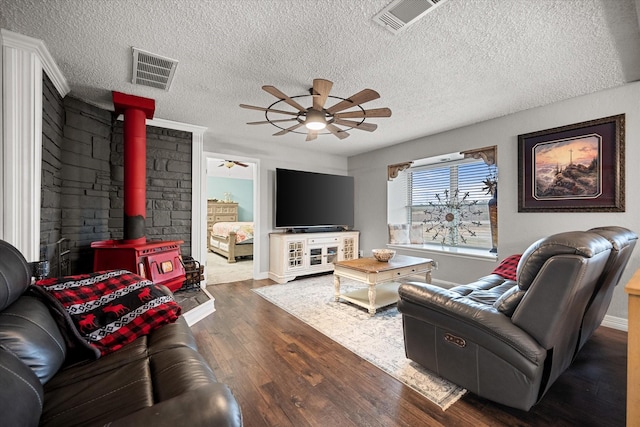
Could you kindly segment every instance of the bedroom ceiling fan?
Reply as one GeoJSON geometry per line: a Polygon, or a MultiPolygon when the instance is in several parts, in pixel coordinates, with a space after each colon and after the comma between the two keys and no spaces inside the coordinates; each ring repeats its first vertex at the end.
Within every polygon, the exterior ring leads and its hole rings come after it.
{"type": "Polygon", "coordinates": [[[364,109],[361,104],[380,98],[379,94],[371,89],[365,89],[347,98],[342,98],[329,95],[333,82],[323,79],[313,79],[313,86],[309,91],[309,95],[288,96],[273,86],[266,85],[261,88],[279,100],[266,107],[262,107],[240,104],[242,108],[264,111],[266,120],[246,123],[251,125],[264,124],[270,124],[280,129],[274,136],[284,135],[290,132],[307,134],[306,141],[315,140],[319,134],[332,134],[341,139],[349,137],[348,130],[357,129],[372,132],[377,128],[377,124],[365,123],[366,118],[382,118],[391,116],[391,110],[387,108],[364,109]],[[296,99],[305,97],[312,97],[312,105],[306,109],[296,99]],[[284,110],[276,107],[281,103],[286,103],[297,111],[284,110]],[[272,119],[269,114],[287,115],[295,117],[279,119],[272,119]],[[324,107],[329,97],[339,101],[328,107],[324,107]],[[295,122],[294,126],[284,127],[279,124],[287,122],[295,122]],[[302,127],[306,128],[305,133],[297,130],[302,127]],[[329,132],[320,133],[325,129],[329,132]]]}
{"type": "Polygon", "coordinates": [[[218,167],[224,167],[231,168],[235,166],[248,167],[248,165],[238,161],[226,160],[225,160],[218,165],[218,167]]]}

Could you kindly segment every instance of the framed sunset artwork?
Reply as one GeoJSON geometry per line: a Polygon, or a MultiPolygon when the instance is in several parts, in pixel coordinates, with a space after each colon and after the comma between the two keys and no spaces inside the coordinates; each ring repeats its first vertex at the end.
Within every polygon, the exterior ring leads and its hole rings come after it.
{"type": "Polygon", "coordinates": [[[625,115],[614,116],[526,134],[518,136],[518,212],[556,212],[560,211],[605,212],[621,212],[625,211],[624,152],[624,133],[625,115]]]}

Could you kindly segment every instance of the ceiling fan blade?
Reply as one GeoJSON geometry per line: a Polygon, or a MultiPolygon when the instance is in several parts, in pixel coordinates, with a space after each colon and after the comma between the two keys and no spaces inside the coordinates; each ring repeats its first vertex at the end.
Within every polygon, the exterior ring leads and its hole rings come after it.
{"type": "Polygon", "coordinates": [[[369,89],[365,89],[361,91],[327,109],[328,114],[334,114],[338,112],[358,105],[373,100],[380,98],[380,95],[376,91],[369,89]]]}
{"type": "Polygon", "coordinates": [[[371,132],[375,131],[377,128],[376,124],[346,120],[341,119],[337,118],[334,122],[339,125],[348,126],[353,128],[371,132]]]}
{"type": "Polygon", "coordinates": [[[348,137],[349,133],[340,129],[334,125],[332,124],[327,124],[326,130],[327,129],[328,130],[334,135],[340,139],[344,139],[348,137]]]}
{"type": "Polygon", "coordinates": [[[319,111],[321,111],[323,108],[333,84],[332,82],[324,79],[313,79],[313,88],[312,92],[313,98],[313,108],[319,111]]]}
{"type": "Polygon", "coordinates": [[[309,130],[307,134],[306,141],[316,140],[314,139],[316,139],[318,135],[318,131],[316,130],[309,130]]]}
{"type": "Polygon", "coordinates": [[[293,126],[286,129],[284,129],[272,135],[275,136],[280,136],[292,131],[293,131],[302,126],[303,126],[303,123],[297,123],[297,124],[293,126]]]}
{"type": "Polygon", "coordinates": [[[336,118],[348,118],[383,117],[391,117],[391,110],[388,108],[379,108],[377,109],[373,109],[361,111],[354,111],[348,112],[338,113],[333,116],[336,118]]]}
{"type": "Polygon", "coordinates": [[[267,121],[248,122],[247,124],[251,125],[266,124],[272,123],[285,122],[297,120],[297,118],[290,118],[288,119],[283,119],[267,121]]]}
{"type": "Polygon", "coordinates": [[[307,110],[294,100],[273,86],[269,85],[264,85],[262,89],[279,99],[285,102],[295,108],[301,112],[305,112],[303,111],[307,110]]]}
{"type": "Polygon", "coordinates": [[[242,163],[243,162],[234,161],[235,164],[242,167],[248,167],[249,165],[242,163]]]}
{"type": "Polygon", "coordinates": [[[275,113],[291,115],[297,116],[300,113],[281,110],[267,108],[255,106],[248,105],[244,104],[240,104],[241,109],[242,108],[251,109],[261,111],[271,112],[275,113]]]}

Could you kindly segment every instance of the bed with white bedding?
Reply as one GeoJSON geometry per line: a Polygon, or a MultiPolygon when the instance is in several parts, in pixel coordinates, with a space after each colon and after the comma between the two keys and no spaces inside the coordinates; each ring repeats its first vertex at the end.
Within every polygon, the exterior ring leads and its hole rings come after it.
{"type": "Polygon", "coordinates": [[[237,257],[248,256],[253,255],[254,222],[216,222],[208,232],[208,247],[212,252],[217,253],[226,257],[229,263],[235,263],[237,257]]]}

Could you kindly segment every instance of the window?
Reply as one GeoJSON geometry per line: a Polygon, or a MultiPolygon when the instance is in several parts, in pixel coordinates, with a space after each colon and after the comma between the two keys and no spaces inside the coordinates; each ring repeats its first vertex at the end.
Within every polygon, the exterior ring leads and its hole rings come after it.
{"type": "Polygon", "coordinates": [[[389,244],[420,252],[442,252],[467,257],[495,259],[497,251],[497,170],[496,162],[497,147],[491,146],[388,165],[387,196],[387,219],[389,231],[389,244]]]}
{"type": "Polygon", "coordinates": [[[492,249],[491,231],[488,206],[492,196],[485,182],[492,171],[483,160],[463,159],[444,164],[436,164],[414,167],[408,170],[406,182],[407,196],[407,222],[414,228],[422,225],[422,239],[424,243],[438,243],[443,245],[492,249]]]}

